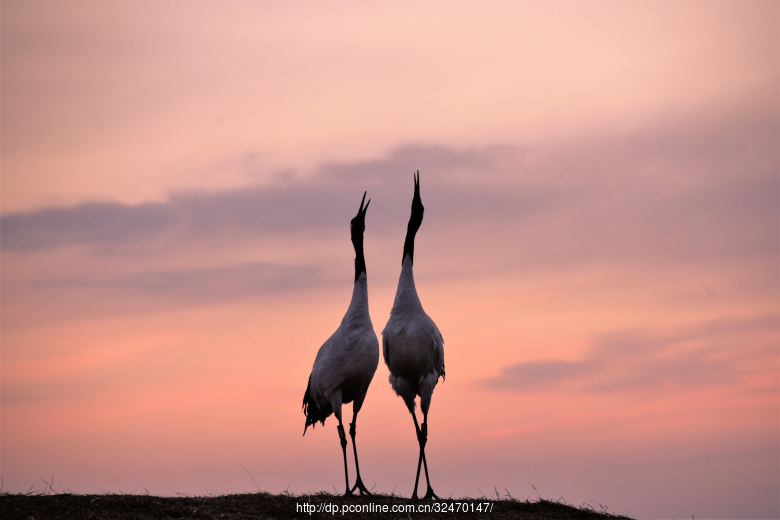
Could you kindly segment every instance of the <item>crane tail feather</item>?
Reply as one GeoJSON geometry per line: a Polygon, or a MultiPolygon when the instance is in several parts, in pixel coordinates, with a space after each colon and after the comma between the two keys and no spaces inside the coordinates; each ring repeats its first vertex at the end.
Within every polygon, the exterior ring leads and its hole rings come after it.
{"type": "MultiPolygon", "coordinates": [[[[308,427],[310,424],[314,428],[318,420],[320,420],[320,409],[313,397],[311,393],[311,376],[310,376],[306,391],[303,400],[302,410],[306,417],[305,427],[303,435],[305,436],[308,427]]],[[[321,420],[322,424],[324,425],[324,419],[321,420]]]]}

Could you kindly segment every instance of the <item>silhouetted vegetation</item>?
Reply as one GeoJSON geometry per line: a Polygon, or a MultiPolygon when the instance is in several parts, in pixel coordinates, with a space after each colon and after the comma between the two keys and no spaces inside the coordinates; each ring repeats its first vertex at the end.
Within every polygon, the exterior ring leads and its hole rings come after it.
{"type": "Polygon", "coordinates": [[[310,495],[270,494],[265,492],[225,495],[164,497],[148,495],[105,494],[101,495],[49,494],[36,492],[24,494],[0,493],[0,517],[7,520],[88,519],[92,520],[191,519],[217,520],[259,519],[351,518],[401,519],[418,518],[443,518],[476,520],[480,518],[538,520],[586,520],[627,519],[595,509],[587,504],[577,507],[561,501],[552,501],[544,499],[520,500],[508,496],[501,498],[473,498],[447,499],[435,502],[409,499],[393,495],[381,495],[346,497],[324,493],[310,495]],[[392,511],[393,506],[434,505],[440,509],[446,506],[448,512],[422,512],[392,511]],[[340,512],[343,506],[355,506],[365,508],[387,506],[389,512],[340,512]],[[310,514],[303,510],[303,504],[310,504],[321,509],[310,514]],[[336,512],[324,512],[325,504],[334,504],[340,509],[336,512]]]}

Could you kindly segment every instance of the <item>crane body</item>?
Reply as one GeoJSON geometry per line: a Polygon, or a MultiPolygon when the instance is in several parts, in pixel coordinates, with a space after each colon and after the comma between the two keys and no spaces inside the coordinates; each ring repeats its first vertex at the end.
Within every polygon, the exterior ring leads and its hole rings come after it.
{"type": "Polygon", "coordinates": [[[304,436],[309,425],[314,427],[318,421],[324,426],[326,418],[334,414],[339,422],[337,428],[343,453],[346,485],[345,495],[350,495],[357,489],[362,493],[370,494],[363,482],[360,474],[356,444],[356,420],[377,367],[379,359],[379,344],[369,315],[366,268],[363,250],[363,236],[365,228],[365,214],[370,201],[363,206],[364,194],[358,214],[351,222],[351,237],[356,254],[355,265],[355,279],[352,297],[347,311],[339,326],[320,348],[314,362],[303,401],[303,411],[306,416],[304,436]],[[353,417],[350,427],[357,477],[355,485],[350,489],[348,476],[346,446],[347,442],[342,420],[342,404],[353,403],[353,417]]]}
{"type": "Polygon", "coordinates": [[[440,378],[445,376],[443,338],[437,326],[424,310],[417,293],[413,275],[414,239],[422,222],[424,209],[420,196],[418,171],[415,180],[415,188],[410,219],[408,224],[402,259],[402,269],[390,318],[382,332],[383,340],[383,358],[390,372],[389,381],[394,392],[402,398],[413,418],[420,449],[416,479],[412,498],[417,498],[417,493],[421,464],[425,467],[427,490],[424,498],[437,498],[430,484],[424,448],[427,442],[427,417],[433,392],[440,378]],[[420,397],[420,407],[423,414],[423,424],[419,425],[415,412],[417,395],[420,397]]]}

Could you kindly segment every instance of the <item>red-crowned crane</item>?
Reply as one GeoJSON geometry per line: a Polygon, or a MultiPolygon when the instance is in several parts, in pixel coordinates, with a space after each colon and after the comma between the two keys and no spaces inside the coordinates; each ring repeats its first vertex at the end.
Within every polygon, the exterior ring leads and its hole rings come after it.
{"type": "Polygon", "coordinates": [[[339,327],[320,348],[315,359],[303,401],[303,411],[306,416],[304,436],[308,427],[319,421],[324,425],[325,419],[334,412],[339,424],[337,428],[343,453],[346,485],[345,495],[350,495],[358,488],[361,494],[370,494],[361,479],[355,442],[356,430],[356,420],[377,367],[379,358],[379,344],[370,319],[368,303],[366,268],[363,247],[363,239],[365,227],[365,215],[370,201],[363,206],[365,192],[357,216],[351,220],[351,239],[356,253],[355,266],[355,280],[351,302],[339,327]],[[347,441],[342,422],[342,404],[353,402],[353,417],[350,427],[357,477],[355,485],[350,489],[348,476],[346,447],[347,441]]]}
{"type": "Polygon", "coordinates": [[[427,417],[433,391],[439,378],[445,376],[443,338],[434,322],[424,311],[416,291],[413,274],[414,239],[423,219],[424,208],[420,196],[418,170],[415,180],[414,193],[402,258],[402,268],[390,319],[382,332],[384,360],[390,372],[389,380],[395,393],[403,399],[414,420],[420,451],[414,489],[412,498],[416,498],[420,472],[420,463],[424,465],[427,484],[425,499],[438,498],[431,488],[424,449],[427,441],[427,417]],[[423,415],[423,422],[420,428],[415,412],[415,397],[420,395],[420,405],[423,415]]]}

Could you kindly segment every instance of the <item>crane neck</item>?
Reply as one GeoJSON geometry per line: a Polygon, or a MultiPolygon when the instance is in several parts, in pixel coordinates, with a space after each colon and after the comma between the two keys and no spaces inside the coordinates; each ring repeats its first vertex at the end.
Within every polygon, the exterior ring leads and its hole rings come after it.
{"type": "Polygon", "coordinates": [[[413,264],[414,248],[414,241],[417,229],[412,229],[411,224],[408,228],[407,233],[405,240],[404,245],[402,260],[402,266],[406,261],[407,257],[409,258],[409,262],[413,264]]]}
{"type": "Polygon", "coordinates": [[[366,266],[363,247],[363,237],[362,232],[358,237],[353,236],[352,240],[355,251],[355,282],[357,283],[361,273],[366,273],[366,266]]]}
{"type": "Polygon", "coordinates": [[[348,321],[359,323],[365,320],[370,321],[368,304],[367,283],[367,276],[363,271],[358,277],[354,284],[352,298],[347,312],[344,319],[348,321]]]}
{"type": "Polygon", "coordinates": [[[423,219],[424,209],[419,196],[419,188],[416,186],[415,195],[412,203],[411,214],[407,227],[407,231],[404,243],[404,247],[402,259],[402,265],[406,262],[407,255],[411,263],[413,263],[414,249],[414,243],[416,234],[420,227],[423,219]]]}
{"type": "Polygon", "coordinates": [[[400,276],[397,290],[391,313],[394,314],[409,312],[416,312],[422,309],[421,303],[418,296],[415,285],[411,258],[405,256],[400,276]]]}
{"type": "Polygon", "coordinates": [[[402,266],[405,262],[408,255],[411,263],[413,263],[414,249],[414,242],[416,234],[420,227],[423,219],[424,211],[424,207],[421,202],[419,184],[419,170],[415,179],[415,189],[411,207],[411,211],[410,218],[408,223],[402,259],[402,266]]]}

